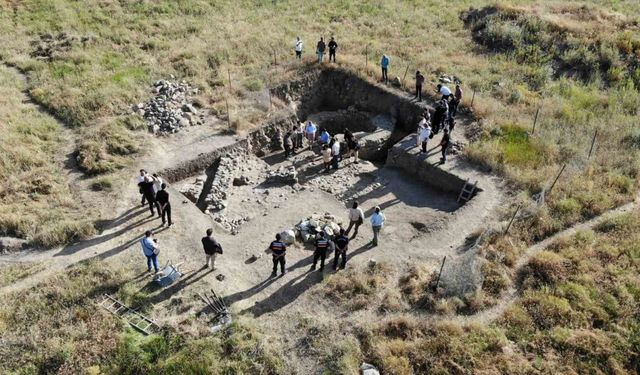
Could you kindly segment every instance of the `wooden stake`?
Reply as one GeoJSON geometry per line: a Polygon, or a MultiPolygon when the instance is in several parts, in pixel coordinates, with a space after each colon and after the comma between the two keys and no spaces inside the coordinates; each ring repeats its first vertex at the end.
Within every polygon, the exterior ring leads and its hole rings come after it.
{"type": "Polygon", "coordinates": [[[228,125],[231,130],[231,124],[230,113],[229,109],[228,100],[226,96],[225,99],[228,120],[228,125]]]}
{"type": "Polygon", "coordinates": [[[535,114],[532,130],[532,134],[531,132],[532,136],[535,132],[536,125],[540,109],[540,107],[538,107],[535,114]]]}
{"type": "Polygon", "coordinates": [[[566,164],[564,164],[561,169],[557,176],[556,177],[550,188],[547,190],[546,194],[549,194],[557,182],[564,170],[566,166],[566,164]]]}
{"type": "Polygon", "coordinates": [[[277,65],[277,57],[276,53],[275,48],[272,49],[273,53],[274,61],[274,65],[277,65]]]}
{"type": "Polygon", "coordinates": [[[509,231],[512,224],[517,214],[521,208],[521,205],[519,205],[516,210],[512,216],[506,229],[504,233],[506,235],[509,231]]]}
{"type": "Polygon", "coordinates": [[[368,45],[366,45],[365,50],[365,74],[367,74],[368,64],[368,45]]]}
{"type": "Polygon", "coordinates": [[[598,132],[598,130],[596,129],[593,137],[591,145],[588,156],[588,158],[589,160],[591,156],[593,151],[596,139],[598,132]]]}
{"type": "Polygon", "coordinates": [[[227,68],[229,84],[229,94],[231,94],[232,86],[232,84],[230,72],[229,68],[227,68]]]}
{"type": "Polygon", "coordinates": [[[408,73],[409,65],[408,65],[405,71],[405,73],[402,80],[402,86],[404,89],[405,85],[405,81],[407,73],[408,73]]]}
{"type": "Polygon", "coordinates": [[[473,105],[475,97],[476,92],[475,89],[473,90],[472,99],[470,105],[470,107],[473,107],[473,105]]]}
{"type": "Polygon", "coordinates": [[[446,260],[446,256],[444,256],[439,273],[437,278],[436,283],[433,289],[434,292],[436,292],[439,285],[439,283],[443,269],[446,260]]]}

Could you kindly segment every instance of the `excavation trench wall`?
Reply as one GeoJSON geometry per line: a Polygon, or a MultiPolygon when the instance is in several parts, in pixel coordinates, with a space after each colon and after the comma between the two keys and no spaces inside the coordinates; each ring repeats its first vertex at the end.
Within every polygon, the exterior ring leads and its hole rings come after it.
{"type": "MultiPolygon", "coordinates": [[[[298,80],[292,81],[273,89],[272,94],[289,104],[295,109],[299,118],[304,119],[315,113],[326,111],[335,111],[352,109],[373,114],[387,114],[396,120],[394,131],[406,135],[415,131],[419,117],[425,109],[405,96],[400,96],[387,88],[373,84],[349,72],[334,68],[327,68],[306,75],[298,80]]],[[[343,132],[345,129],[334,129],[338,132],[343,132]]]]}
{"type": "MultiPolygon", "coordinates": [[[[437,165],[433,165],[431,160],[425,157],[420,156],[410,151],[415,148],[415,137],[408,136],[394,146],[389,150],[386,162],[386,166],[400,169],[413,176],[422,182],[444,192],[459,194],[466,181],[458,176],[443,169],[437,165]]],[[[477,192],[482,192],[481,187],[478,187],[477,192]]]]}
{"type": "Polygon", "coordinates": [[[168,182],[173,183],[193,176],[202,174],[203,170],[209,177],[208,181],[214,174],[217,168],[219,158],[227,154],[241,152],[245,153],[250,152],[257,154],[264,152],[271,146],[273,136],[283,133],[297,123],[297,118],[295,114],[291,113],[277,115],[270,119],[259,129],[255,130],[250,133],[243,139],[237,142],[200,155],[196,158],[189,161],[183,162],[174,167],[167,168],[158,173],[168,182]]]}

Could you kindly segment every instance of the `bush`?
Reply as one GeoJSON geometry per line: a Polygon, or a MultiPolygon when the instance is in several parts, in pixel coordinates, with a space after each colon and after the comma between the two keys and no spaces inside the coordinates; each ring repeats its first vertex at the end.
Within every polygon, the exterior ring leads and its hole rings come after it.
{"type": "Polygon", "coordinates": [[[523,270],[524,285],[532,287],[539,287],[543,285],[554,285],[563,280],[568,276],[568,263],[565,258],[555,253],[547,251],[542,251],[531,259],[528,264],[523,270]]]}
{"type": "Polygon", "coordinates": [[[570,322],[572,317],[573,312],[569,304],[566,299],[557,297],[540,292],[527,292],[520,301],[520,303],[530,316],[535,326],[539,329],[548,329],[560,325],[564,325],[570,322]]]}

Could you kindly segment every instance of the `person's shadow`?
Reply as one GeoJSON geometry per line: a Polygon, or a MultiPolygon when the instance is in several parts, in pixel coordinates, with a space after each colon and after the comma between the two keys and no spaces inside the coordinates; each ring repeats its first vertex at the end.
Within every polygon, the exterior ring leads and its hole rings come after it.
{"type": "Polygon", "coordinates": [[[255,317],[259,317],[264,314],[276,311],[294,301],[302,294],[315,284],[321,281],[324,276],[318,272],[308,272],[290,280],[271,295],[263,300],[258,302],[253,306],[241,311],[241,314],[248,313],[252,313],[255,317]]]}

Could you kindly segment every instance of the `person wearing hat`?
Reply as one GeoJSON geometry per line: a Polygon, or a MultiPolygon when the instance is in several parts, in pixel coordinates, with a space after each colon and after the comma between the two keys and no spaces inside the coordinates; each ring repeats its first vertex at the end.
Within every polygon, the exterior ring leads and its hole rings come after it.
{"type": "Polygon", "coordinates": [[[272,277],[277,275],[277,267],[280,263],[281,272],[281,276],[285,274],[285,263],[286,247],[285,243],[281,241],[281,237],[280,233],[275,235],[276,240],[271,242],[269,248],[272,252],[273,260],[273,264],[272,277]]]}
{"type": "Polygon", "coordinates": [[[329,241],[323,230],[317,234],[317,237],[315,243],[315,248],[313,260],[313,264],[311,268],[311,271],[315,270],[318,259],[320,259],[320,271],[323,271],[326,257],[327,250],[329,249],[329,241]]]}
{"type": "Polygon", "coordinates": [[[384,224],[386,219],[379,206],[376,206],[374,214],[371,216],[370,220],[372,227],[374,236],[372,242],[373,246],[378,246],[378,239],[379,233],[382,228],[384,224]]]}

